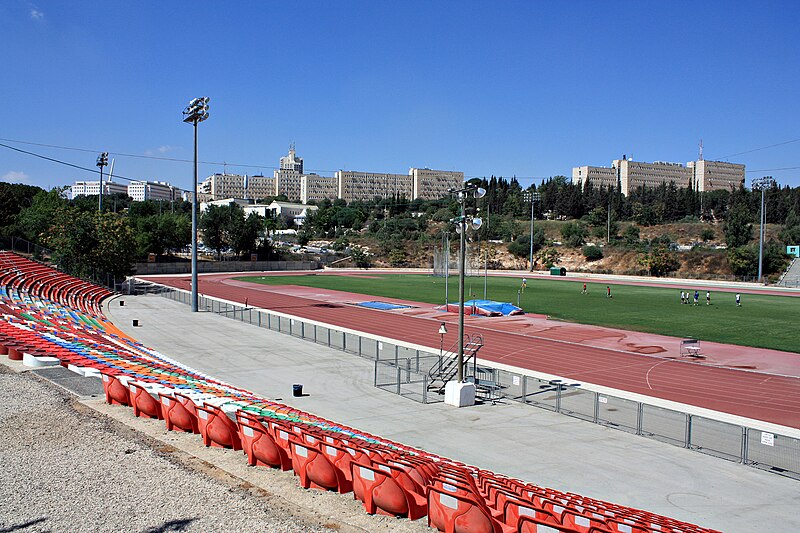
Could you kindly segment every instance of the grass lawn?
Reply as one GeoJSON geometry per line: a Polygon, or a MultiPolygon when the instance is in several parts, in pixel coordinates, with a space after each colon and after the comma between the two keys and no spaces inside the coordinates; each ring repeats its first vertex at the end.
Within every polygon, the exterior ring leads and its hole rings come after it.
{"type": "MultiPolygon", "coordinates": [[[[682,305],[679,298],[680,288],[660,288],[624,285],[611,285],[613,299],[606,298],[606,285],[602,283],[587,283],[588,295],[581,294],[582,281],[528,279],[526,291],[520,297],[520,306],[527,312],[543,314],[565,321],[748,346],[800,352],[800,348],[794,328],[800,321],[800,297],[742,294],[742,307],[736,308],[734,293],[711,291],[711,306],[705,304],[705,290],[700,290],[700,306],[682,305]]],[[[240,277],[236,279],[273,285],[297,285],[353,292],[378,297],[383,296],[442,305],[445,300],[444,279],[427,275],[377,275],[369,277],[306,274],[293,276],[240,277]]],[[[517,304],[521,278],[489,277],[487,291],[489,299],[517,304]]],[[[484,282],[482,277],[466,278],[466,297],[483,298],[484,282]]],[[[450,302],[458,302],[458,278],[454,276],[449,279],[448,295],[450,302]]],[[[694,288],[689,285],[683,288],[694,292],[694,288]]]]}

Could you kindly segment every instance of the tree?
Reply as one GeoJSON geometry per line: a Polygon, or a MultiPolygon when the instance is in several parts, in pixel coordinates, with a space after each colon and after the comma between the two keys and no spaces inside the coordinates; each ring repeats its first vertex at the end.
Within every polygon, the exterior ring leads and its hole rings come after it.
{"type": "Polygon", "coordinates": [[[582,248],[582,252],[585,258],[589,261],[595,261],[603,258],[603,253],[602,249],[596,246],[592,245],[590,246],[585,246],[582,248]]]}
{"type": "Polygon", "coordinates": [[[629,225],[625,230],[622,235],[624,243],[628,247],[634,247],[638,245],[640,240],[640,231],[638,227],[634,225],[629,225]]]}
{"type": "Polygon", "coordinates": [[[654,276],[660,276],[669,272],[677,270],[680,265],[675,254],[662,244],[653,247],[639,258],[639,262],[654,276]]]}
{"type": "Polygon", "coordinates": [[[222,250],[229,246],[226,233],[226,229],[229,225],[230,219],[230,210],[228,206],[218,206],[213,204],[208,206],[205,212],[201,214],[198,226],[199,231],[202,233],[202,241],[204,245],[216,252],[218,257],[221,257],[222,250]]]}
{"type": "Polygon", "coordinates": [[[571,223],[564,224],[561,229],[561,233],[565,244],[572,247],[579,247],[583,245],[587,234],[586,228],[581,222],[569,222],[571,223]]]}
{"type": "MultiPolygon", "coordinates": [[[[518,236],[515,240],[508,244],[508,248],[509,252],[519,257],[529,257],[530,253],[530,236],[518,236]]],[[[544,229],[538,227],[534,229],[533,249],[534,253],[541,249],[545,241],[544,229]]]]}
{"type": "Polygon", "coordinates": [[[265,219],[255,213],[251,213],[245,218],[242,209],[237,206],[238,209],[232,209],[229,225],[226,229],[227,239],[234,252],[241,257],[244,254],[255,253],[259,239],[263,238],[265,226],[265,219]]]}
{"type": "Polygon", "coordinates": [[[19,215],[18,221],[24,237],[29,240],[35,242],[44,242],[45,234],[51,226],[55,218],[57,212],[70,204],[63,196],[66,187],[62,188],[55,188],[49,191],[42,190],[34,195],[30,207],[24,208],[19,215]]]}
{"type": "Polygon", "coordinates": [[[729,210],[725,217],[724,228],[726,243],[729,249],[745,245],[751,240],[752,232],[751,216],[746,206],[740,203],[729,210]]]}
{"type": "Polygon", "coordinates": [[[350,251],[351,257],[356,267],[361,268],[368,268],[371,266],[371,262],[369,256],[367,252],[363,247],[357,246],[353,246],[350,251]]]}
{"type": "Polygon", "coordinates": [[[24,207],[32,206],[34,197],[39,193],[45,193],[44,189],[34,186],[0,182],[0,235],[12,235],[20,233],[21,227],[18,227],[18,216],[24,207]]]}

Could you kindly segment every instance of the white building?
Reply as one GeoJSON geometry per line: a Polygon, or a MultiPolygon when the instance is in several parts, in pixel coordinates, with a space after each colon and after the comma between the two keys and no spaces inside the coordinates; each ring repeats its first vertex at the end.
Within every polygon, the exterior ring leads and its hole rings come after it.
{"type": "Polygon", "coordinates": [[[305,222],[307,215],[318,210],[318,206],[278,201],[274,201],[266,208],[273,212],[275,216],[283,218],[288,223],[298,226],[302,226],[305,222]]]}
{"type": "Polygon", "coordinates": [[[736,188],[745,180],[745,165],[714,161],[697,160],[686,164],[656,161],[652,163],[638,162],[624,157],[620,160],[614,160],[611,167],[582,166],[572,168],[572,182],[583,187],[588,183],[595,187],[615,188],[619,186],[621,193],[626,195],[640,187],[657,187],[664,183],[668,184],[672,183],[679,187],[693,186],[697,191],[706,191],[736,188]]]}
{"type": "Polygon", "coordinates": [[[127,194],[135,201],[155,200],[156,201],[171,201],[181,199],[182,195],[181,190],[164,182],[133,181],[127,186],[127,194]]]}
{"type": "MultiPolygon", "coordinates": [[[[97,196],[100,192],[100,180],[95,181],[75,181],[71,187],[71,198],[73,199],[79,196],[97,196]]],[[[121,183],[110,181],[104,181],[104,195],[119,193],[128,194],[127,186],[121,183]]]]}

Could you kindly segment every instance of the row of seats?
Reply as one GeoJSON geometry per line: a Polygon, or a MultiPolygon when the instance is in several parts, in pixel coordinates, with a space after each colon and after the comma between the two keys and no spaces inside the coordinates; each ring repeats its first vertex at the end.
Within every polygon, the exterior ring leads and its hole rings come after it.
{"type": "Polygon", "coordinates": [[[15,255],[0,252],[0,352],[14,359],[55,357],[58,363],[86,376],[101,378],[107,403],[130,406],[136,416],[163,420],[167,430],[199,434],[206,446],[242,451],[250,465],[292,471],[303,488],[352,493],[369,514],[383,514],[416,520],[427,516],[429,525],[447,533],[565,532],[582,533],[712,532],[707,529],[648,512],[538,486],[396,443],[259,396],[194,370],[127,337],[102,316],[100,303],[108,294],[80,281],[61,280],[62,274],[15,255]],[[88,313],[86,303],[97,300],[97,313],[88,313]]]}

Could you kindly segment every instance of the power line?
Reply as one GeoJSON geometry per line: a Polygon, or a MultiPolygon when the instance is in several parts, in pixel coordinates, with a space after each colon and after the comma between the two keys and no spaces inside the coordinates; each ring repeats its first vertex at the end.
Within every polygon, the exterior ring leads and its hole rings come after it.
{"type": "Polygon", "coordinates": [[[785,145],[797,142],[800,142],[800,139],[795,139],[757,148],[748,150],[728,155],[720,157],[719,159],[727,159],[736,156],[750,153],[758,151],[776,147],[785,145]]]}
{"type": "MultiPolygon", "coordinates": [[[[92,173],[99,174],[101,171],[90,168],[84,167],[60,160],[17,148],[0,143],[0,146],[15,151],[60,164],[92,173]]],[[[119,175],[114,175],[114,177],[129,181],[142,181],[140,180],[119,175]]]]}

